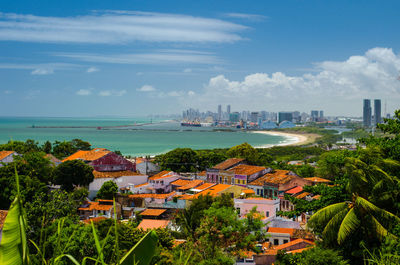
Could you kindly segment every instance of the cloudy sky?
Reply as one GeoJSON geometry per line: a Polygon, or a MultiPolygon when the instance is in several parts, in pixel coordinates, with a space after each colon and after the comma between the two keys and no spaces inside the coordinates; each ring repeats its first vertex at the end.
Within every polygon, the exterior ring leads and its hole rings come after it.
{"type": "Polygon", "coordinates": [[[323,109],[327,115],[341,115],[362,116],[362,98],[380,98],[387,103],[387,112],[400,108],[400,66],[399,1],[320,1],[228,1],[218,0],[193,1],[137,0],[57,1],[1,0],[0,11],[0,116],[97,116],[102,115],[135,116],[164,113],[178,113],[189,107],[216,111],[218,104],[231,104],[232,110],[303,111],[308,112],[312,109],[323,109]]]}

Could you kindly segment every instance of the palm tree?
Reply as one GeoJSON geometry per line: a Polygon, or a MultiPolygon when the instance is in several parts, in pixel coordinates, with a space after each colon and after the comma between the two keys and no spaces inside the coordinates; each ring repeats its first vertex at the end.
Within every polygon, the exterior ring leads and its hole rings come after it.
{"type": "Polygon", "coordinates": [[[376,238],[381,241],[385,236],[394,237],[387,229],[395,223],[400,223],[400,218],[388,211],[377,206],[374,202],[378,202],[380,205],[387,205],[387,201],[394,196],[387,187],[396,187],[399,181],[396,177],[392,177],[381,168],[395,167],[399,166],[399,162],[385,160],[380,157],[377,150],[368,149],[360,152],[359,158],[347,158],[346,165],[346,172],[349,177],[348,184],[346,188],[351,196],[351,200],[327,206],[314,214],[310,219],[308,225],[310,228],[317,229],[323,227],[322,235],[325,242],[329,244],[336,242],[340,245],[351,235],[357,231],[361,232],[360,236],[365,236],[370,239],[376,238]]]}

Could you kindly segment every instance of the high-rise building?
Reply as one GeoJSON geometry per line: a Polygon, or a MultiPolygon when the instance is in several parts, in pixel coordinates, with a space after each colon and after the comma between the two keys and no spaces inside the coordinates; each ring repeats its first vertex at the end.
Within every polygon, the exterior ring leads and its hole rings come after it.
{"type": "Polygon", "coordinates": [[[324,118],[324,112],[325,111],[321,110],[319,112],[319,118],[322,118],[320,119],[324,118]]]}
{"type": "Polygon", "coordinates": [[[278,115],[278,123],[281,123],[283,121],[288,121],[292,122],[293,120],[293,113],[291,112],[279,112],[278,115]]]}
{"type": "Polygon", "coordinates": [[[363,104],[363,123],[364,127],[371,127],[371,118],[372,114],[371,107],[371,100],[369,99],[364,99],[363,104]]]}
{"type": "Polygon", "coordinates": [[[317,110],[311,110],[311,117],[312,121],[317,121],[319,116],[319,111],[317,110]]]}
{"type": "Polygon", "coordinates": [[[374,123],[375,125],[381,123],[382,123],[381,112],[381,100],[379,99],[375,99],[374,102],[374,123]]]}
{"type": "Polygon", "coordinates": [[[234,112],[230,114],[229,118],[230,122],[239,122],[240,118],[240,113],[238,112],[234,112]]]}
{"type": "Polygon", "coordinates": [[[219,122],[220,121],[222,120],[222,106],[220,105],[218,105],[218,118],[217,116],[219,122]]]}
{"type": "Polygon", "coordinates": [[[227,105],[227,112],[228,118],[230,116],[231,110],[231,106],[229,105],[227,105]]]}
{"type": "Polygon", "coordinates": [[[250,121],[255,123],[258,122],[258,118],[259,114],[258,112],[251,112],[250,117],[250,121]]]}

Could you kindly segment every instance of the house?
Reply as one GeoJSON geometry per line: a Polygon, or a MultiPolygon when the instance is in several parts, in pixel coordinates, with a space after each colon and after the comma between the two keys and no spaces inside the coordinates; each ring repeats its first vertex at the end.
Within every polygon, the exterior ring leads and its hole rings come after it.
{"type": "Polygon", "coordinates": [[[0,210],[0,242],[1,244],[2,233],[3,227],[6,217],[8,213],[8,211],[6,210],[0,210]]]}
{"type": "Polygon", "coordinates": [[[172,187],[172,190],[179,192],[186,192],[191,189],[195,188],[203,184],[205,182],[201,180],[191,180],[179,179],[170,183],[172,187]]]}
{"type": "Polygon", "coordinates": [[[148,178],[148,181],[146,185],[135,186],[132,188],[132,192],[135,193],[140,193],[141,191],[145,191],[145,192],[161,194],[162,193],[168,193],[172,191],[172,187],[170,183],[175,181],[176,180],[180,177],[177,173],[170,171],[162,171],[148,178]]]}
{"type": "Polygon", "coordinates": [[[326,179],[318,177],[312,177],[308,178],[303,178],[311,182],[311,185],[315,185],[322,184],[328,184],[332,182],[331,180],[326,179]]]}
{"type": "Polygon", "coordinates": [[[52,165],[53,166],[55,167],[61,164],[63,162],[51,154],[47,154],[46,153],[45,158],[49,159],[49,160],[52,165]]]}
{"type": "Polygon", "coordinates": [[[279,199],[269,199],[258,197],[248,197],[250,198],[242,199],[234,199],[234,206],[240,216],[244,218],[247,213],[249,213],[255,206],[257,211],[264,215],[265,219],[262,221],[267,222],[275,217],[280,205],[279,199]]]}
{"type": "Polygon", "coordinates": [[[136,171],[137,171],[142,174],[152,174],[160,171],[160,167],[159,166],[148,159],[146,158],[140,158],[140,157],[135,159],[136,171]]]}
{"type": "Polygon", "coordinates": [[[101,187],[104,183],[111,180],[115,182],[120,190],[125,189],[123,188],[128,187],[138,184],[147,183],[148,175],[142,175],[138,173],[129,170],[121,171],[100,171],[94,170],[93,173],[94,177],[93,181],[89,185],[89,198],[94,198],[101,187]]]}
{"type": "Polygon", "coordinates": [[[146,230],[153,229],[163,229],[170,228],[172,223],[171,222],[170,220],[159,220],[147,219],[143,219],[140,223],[137,228],[140,229],[146,230]]]}
{"type": "Polygon", "coordinates": [[[136,207],[152,207],[163,208],[163,205],[169,201],[171,201],[176,194],[176,192],[169,192],[171,193],[161,194],[148,193],[146,194],[131,194],[127,196],[123,202],[124,207],[125,206],[136,207]]]}
{"type": "MultiPolygon", "coordinates": [[[[241,164],[230,169],[228,171],[233,173],[234,175],[234,184],[238,185],[245,186],[252,181],[265,174],[268,172],[272,171],[272,169],[268,169],[264,167],[241,164]]],[[[229,183],[227,179],[223,179],[225,184],[229,183]]]]}
{"type": "Polygon", "coordinates": [[[4,164],[9,163],[14,161],[14,157],[20,155],[17,152],[13,151],[0,151],[0,167],[2,167],[4,162],[4,164]]]}
{"type": "Polygon", "coordinates": [[[145,219],[165,219],[165,215],[167,210],[165,209],[146,209],[139,214],[145,219]]]}
{"type": "Polygon", "coordinates": [[[208,169],[206,169],[206,176],[207,182],[216,183],[224,183],[225,178],[227,179],[227,183],[224,184],[233,184],[235,183],[231,181],[231,178],[235,175],[231,172],[225,172],[228,170],[232,168],[241,164],[246,164],[245,160],[241,158],[230,158],[216,165],[212,168],[208,169]]]}
{"type": "Polygon", "coordinates": [[[88,151],[80,150],[68,157],[61,161],[64,162],[78,159],[85,162],[91,166],[97,171],[125,171],[129,170],[132,171],[136,171],[135,164],[121,156],[115,153],[103,148],[98,148],[88,151]]]}
{"type": "Polygon", "coordinates": [[[270,227],[268,227],[267,232],[267,233],[268,238],[266,239],[274,245],[278,245],[285,244],[289,242],[293,239],[293,235],[296,229],[292,228],[271,227],[270,227]]]}
{"type": "MultiPolygon", "coordinates": [[[[78,209],[79,214],[81,219],[88,219],[102,216],[108,218],[113,218],[114,216],[114,211],[113,200],[106,200],[100,199],[96,201],[89,201],[80,206],[78,209]]],[[[116,202],[115,204],[116,206],[115,212],[116,210],[117,218],[119,219],[121,215],[121,208],[120,204],[116,202]]]]}

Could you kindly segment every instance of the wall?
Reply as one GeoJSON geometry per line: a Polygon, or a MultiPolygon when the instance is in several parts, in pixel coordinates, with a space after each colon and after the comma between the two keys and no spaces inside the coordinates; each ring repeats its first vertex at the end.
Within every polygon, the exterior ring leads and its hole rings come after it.
{"type": "Polygon", "coordinates": [[[112,152],[110,152],[110,153],[100,158],[89,163],[96,171],[123,171],[127,170],[136,171],[136,169],[135,164],[129,161],[123,157],[116,154],[112,152]]]}
{"type": "Polygon", "coordinates": [[[236,209],[240,208],[240,214],[241,216],[249,212],[255,207],[257,207],[257,211],[261,212],[267,218],[266,222],[270,219],[273,219],[276,215],[276,211],[279,211],[279,199],[273,200],[266,200],[268,199],[263,200],[241,199],[236,199],[235,198],[234,203],[236,209]],[[270,215],[267,217],[267,211],[270,215]]]}

